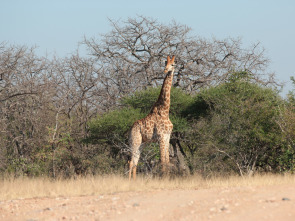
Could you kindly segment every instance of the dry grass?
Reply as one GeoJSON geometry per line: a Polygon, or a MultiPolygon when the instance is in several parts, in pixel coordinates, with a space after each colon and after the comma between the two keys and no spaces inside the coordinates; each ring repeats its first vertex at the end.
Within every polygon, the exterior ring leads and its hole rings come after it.
{"type": "Polygon", "coordinates": [[[64,179],[52,180],[48,178],[4,178],[0,180],[0,200],[7,200],[24,198],[43,197],[74,196],[107,194],[115,192],[136,191],[145,191],[163,189],[194,189],[217,188],[224,188],[242,186],[257,186],[280,185],[286,184],[293,185],[295,184],[295,175],[257,175],[253,177],[244,177],[233,176],[225,178],[217,177],[215,178],[205,179],[198,176],[193,176],[185,178],[165,179],[158,179],[156,178],[150,179],[146,177],[138,177],[136,181],[130,181],[124,177],[116,175],[110,175],[108,176],[102,176],[84,177],[73,179],[64,179]]]}

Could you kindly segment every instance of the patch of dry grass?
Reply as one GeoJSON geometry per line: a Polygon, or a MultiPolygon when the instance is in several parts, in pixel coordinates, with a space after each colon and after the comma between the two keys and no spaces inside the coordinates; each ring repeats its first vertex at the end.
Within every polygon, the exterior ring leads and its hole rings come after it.
{"type": "Polygon", "coordinates": [[[257,175],[253,177],[241,177],[237,176],[225,177],[218,177],[207,179],[202,178],[198,176],[192,176],[184,178],[164,179],[156,178],[138,177],[136,181],[130,181],[125,177],[114,175],[110,175],[108,176],[98,176],[84,177],[69,179],[62,179],[52,180],[48,178],[4,178],[0,180],[0,200],[5,200],[25,198],[42,197],[75,196],[107,194],[115,192],[138,191],[145,191],[163,189],[194,189],[217,188],[223,188],[243,186],[257,186],[280,185],[286,184],[295,185],[295,175],[257,175]]]}

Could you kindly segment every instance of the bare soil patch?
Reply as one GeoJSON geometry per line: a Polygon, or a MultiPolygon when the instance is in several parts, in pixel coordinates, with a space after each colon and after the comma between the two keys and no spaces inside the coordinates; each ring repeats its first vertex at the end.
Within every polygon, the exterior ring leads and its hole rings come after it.
{"type": "Polygon", "coordinates": [[[83,196],[42,197],[26,199],[2,200],[0,203],[0,220],[25,220],[29,221],[38,220],[269,220],[290,220],[295,220],[295,186],[292,184],[269,184],[271,185],[234,186],[201,188],[179,189],[170,189],[120,192],[109,194],[98,194],[83,196]]]}

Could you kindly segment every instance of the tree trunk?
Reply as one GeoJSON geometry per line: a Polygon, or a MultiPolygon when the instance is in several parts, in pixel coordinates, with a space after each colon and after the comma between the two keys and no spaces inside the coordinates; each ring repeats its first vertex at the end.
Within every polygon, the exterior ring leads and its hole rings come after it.
{"type": "Polygon", "coordinates": [[[176,163],[175,167],[177,168],[177,173],[181,175],[189,175],[190,173],[189,169],[186,163],[184,155],[185,154],[182,149],[181,145],[180,145],[178,140],[176,139],[171,139],[171,143],[173,148],[173,155],[175,159],[176,157],[176,163]]]}

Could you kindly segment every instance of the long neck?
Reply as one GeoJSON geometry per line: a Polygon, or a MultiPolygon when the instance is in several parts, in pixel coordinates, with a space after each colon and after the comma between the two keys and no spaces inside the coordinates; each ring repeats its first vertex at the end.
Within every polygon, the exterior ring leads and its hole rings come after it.
{"type": "Polygon", "coordinates": [[[166,76],[163,83],[160,94],[157,101],[154,105],[151,112],[153,112],[156,110],[161,109],[161,111],[164,110],[167,115],[169,115],[170,103],[170,95],[172,83],[174,71],[169,71],[166,76]]]}

